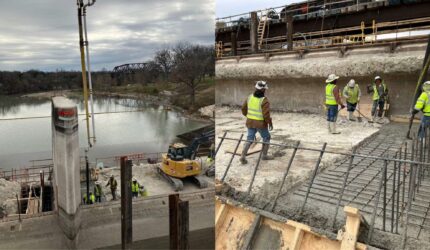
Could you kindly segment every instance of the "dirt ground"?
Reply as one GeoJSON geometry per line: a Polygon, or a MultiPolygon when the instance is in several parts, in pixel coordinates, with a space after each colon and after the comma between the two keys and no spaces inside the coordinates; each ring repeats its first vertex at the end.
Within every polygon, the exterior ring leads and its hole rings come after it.
{"type": "MultiPolygon", "coordinates": [[[[161,163],[153,164],[142,164],[137,165],[133,165],[132,170],[132,176],[136,178],[139,183],[145,187],[149,196],[155,195],[166,194],[174,193],[175,192],[172,186],[157,172],[157,168],[161,163]]],[[[106,200],[111,200],[112,198],[111,194],[110,187],[105,187],[112,173],[118,182],[117,197],[120,197],[121,190],[120,187],[120,167],[112,167],[110,168],[106,168],[101,171],[98,179],[102,183],[103,191],[106,196],[106,200]]],[[[185,180],[183,190],[178,193],[187,192],[199,189],[199,187],[193,183],[188,180],[185,180]]],[[[213,177],[208,177],[203,174],[203,178],[208,182],[208,188],[213,188],[214,184],[213,177]]],[[[201,160],[202,160],[203,172],[207,169],[206,161],[206,157],[202,157],[201,160]]]]}
{"type": "MultiPolygon", "coordinates": [[[[287,113],[272,113],[274,128],[271,134],[272,138],[271,142],[283,144],[294,145],[296,141],[300,141],[300,146],[316,149],[322,149],[323,143],[327,142],[327,150],[339,152],[351,152],[352,148],[358,145],[376,133],[382,125],[374,123],[360,122],[351,122],[341,115],[338,119],[338,130],[342,134],[334,135],[328,133],[325,117],[311,114],[287,113]]],[[[275,160],[261,162],[256,174],[251,193],[258,196],[269,198],[276,193],[291,156],[293,149],[273,146],[269,149],[269,154],[275,154],[275,160]]],[[[243,132],[245,140],[246,137],[245,119],[238,108],[224,107],[216,107],[216,130],[218,143],[224,132],[228,131],[227,137],[238,139],[243,132]]],[[[227,184],[237,192],[246,192],[249,187],[259,154],[255,153],[247,157],[249,163],[242,165],[239,161],[239,156],[235,156],[225,180],[227,184]]],[[[298,150],[285,183],[284,189],[290,188],[300,184],[313,172],[320,152],[298,150]]],[[[224,140],[217,155],[216,178],[221,180],[232,155],[225,150],[233,151],[238,141],[224,140]]],[[[320,170],[342,158],[342,156],[325,153],[322,158],[320,170]]],[[[237,152],[241,153],[241,146],[237,152]]]]}

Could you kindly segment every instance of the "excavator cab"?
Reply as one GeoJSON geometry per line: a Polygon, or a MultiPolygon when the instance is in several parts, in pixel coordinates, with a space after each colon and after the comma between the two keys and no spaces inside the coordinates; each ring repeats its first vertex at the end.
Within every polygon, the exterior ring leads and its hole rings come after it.
{"type": "Polygon", "coordinates": [[[180,161],[184,160],[185,156],[185,152],[187,151],[187,146],[181,143],[175,143],[169,146],[167,157],[175,161],[180,161]]]}

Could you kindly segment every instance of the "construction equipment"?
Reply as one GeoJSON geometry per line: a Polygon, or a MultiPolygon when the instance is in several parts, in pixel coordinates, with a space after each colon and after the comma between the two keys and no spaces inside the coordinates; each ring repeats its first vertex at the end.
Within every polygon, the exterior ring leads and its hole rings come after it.
{"type": "Polygon", "coordinates": [[[202,168],[202,164],[196,158],[199,147],[203,143],[213,140],[215,135],[214,130],[213,130],[206,133],[204,133],[200,136],[193,139],[190,145],[186,145],[182,143],[174,143],[169,146],[168,152],[162,155],[162,163],[158,170],[158,171],[174,188],[176,192],[183,189],[183,179],[187,178],[190,179],[201,188],[207,188],[207,182],[201,178],[202,168]]]}

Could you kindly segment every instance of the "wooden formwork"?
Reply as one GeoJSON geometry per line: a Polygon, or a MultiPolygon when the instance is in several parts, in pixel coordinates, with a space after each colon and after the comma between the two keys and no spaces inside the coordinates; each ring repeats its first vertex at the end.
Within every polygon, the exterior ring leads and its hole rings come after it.
{"type": "Polygon", "coordinates": [[[307,225],[291,220],[271,218],[268,214],[255,212],[245,207],[233,205],[217,199],[215,203],[215,208],[216,214],[215,221],[216,243],[216,249],[278,249],[301,250],[333,250],[337,249],[346,250],[363,250],[367,249],[367,245],[357,242],[357,240],[361,217],[357,208],[345,207],[344,211],[347,217],[346,224],[343,229],[338,234],[336,239],[332,239],[315,232],[307,225]]]}

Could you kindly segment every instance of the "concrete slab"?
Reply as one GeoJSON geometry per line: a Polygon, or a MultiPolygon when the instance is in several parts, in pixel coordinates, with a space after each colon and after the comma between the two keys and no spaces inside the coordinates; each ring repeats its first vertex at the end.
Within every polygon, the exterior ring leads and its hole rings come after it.
{"type": "MultiPolygon", "coordinates": [[[[352,148],[357,146],[365,140],[377,133],[381,125],[352,122],[346,122],[338,125],[339,135],[328,134],[325,118],[317,115],[278,112],[272,114],[274,126],[272,133],[272,142],[291,145],[300,139],[302,147],[321,149],[324,142],[328,143],[327,150],[332,150],[338,152],[351,152],[352,148]]],[[[275,195],[281,182],[290,157],[293,150],[272,146],[269,151],[277,157],[271,161],[262,161],[257,172],[251,193],[254,198],[263,197],[267,200],[275,195]]],[[[236,155],[224,182],[231,188],[230,192],[243,193],[248,189],[259,154],[254,154],[247,157],[249,163],[243,166],[239,161],[239,157],[236,155]]],[[[320,152],[299,150],[296,155],[284,186],[285,191],[298,185],[308,178],[314,169],[320,152]]],[[[239,138],[241,133],[246,137],[245,119],[237,108],[218,107],[216,111],[216,129],[217,137],[221,136],[225,131],[229,131],[228,137],[239,138]]],[[[225,150],[233,148],[237,141],[224,140],[217,157],[216,179],[221,179],[231,158],[232,154],[226,153],[225,150]]],[[[321,170],[344,157],[332,154],[325,154],[320,165],[321,170]]]]}

